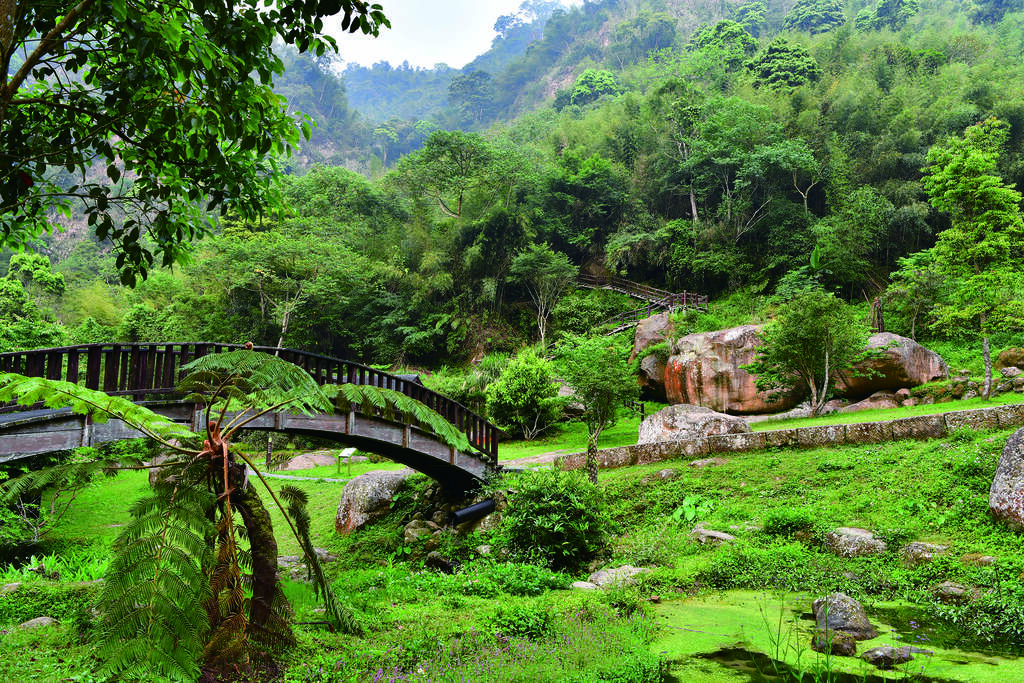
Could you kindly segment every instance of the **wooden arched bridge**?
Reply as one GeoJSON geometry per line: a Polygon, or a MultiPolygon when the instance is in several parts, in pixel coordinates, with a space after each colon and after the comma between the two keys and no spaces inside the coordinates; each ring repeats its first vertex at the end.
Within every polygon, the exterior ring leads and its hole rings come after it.
{"type": "MultiPolygon", "coordinates": [[[[390,389],[422,402],[466,434],[472,451],[461,453],[398,412],[391,420],[377,411],[365,412],[357,405],[347,411],[313,416],[273,413],[249,424],[246,428],[326,438],[379,454],[427,474],[446,485],[470,489],[496,469],[499,429],[452,399],[432,391],[417,382],[352,362],[297,350],[255,347],[304,368],[319,385],[352,383],[390,389]]],[[[5,353],[0,354],[0,371],[67,381],[128,398],[197,431],[202,423],[202,411],[194,404],[183,401],[175,386],[182,366],[204,355],[242,348],[239,344],[189,343],[150,343],[96,344],[5,353]]],[[[0,463],[30,456],[141,436],[118,420],[96,425],[84,416],[66,410],[48,410],[36,406],[0,405],[0,463]]]]}

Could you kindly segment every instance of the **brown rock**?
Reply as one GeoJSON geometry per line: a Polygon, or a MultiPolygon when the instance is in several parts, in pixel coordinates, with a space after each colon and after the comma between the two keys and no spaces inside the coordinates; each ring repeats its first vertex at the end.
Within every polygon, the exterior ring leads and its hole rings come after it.
{"type": "Polygon", "coordinates": [[[651,354],[641,360],[638,381],[644,398],[666,402],[665,378],[666,364],[659,356],[651,354]]]}
{"type": "Polygon", "coordinates": [[[690,467],[701,468],[715,466],[715,467],[727,464],[728,460],[721,457],[712,457],[710,458],[694,460],[689,463],[690,467]]]}
{"type": "Polygon", "coordinates": [[[1019,376],[1024,373],[1024,370],[1022,370],[1018,367],[1014,366],[1008,366],[1010,367],[1005,367],[1000,370],[1001,375],[1005,378],[1009,379],[1013,379],[1019,376]]]}
{"type": "Polygon", "coordinates": [[[835,655],[852,657],[856,655],[856,639],[851,635],[845,632],[837,631],[816,630],[812,638],[811,649],[816,652],[835,655]]]}
{"type": "Polygon", "coordinates": [[[639,427],[638,445],[668,441],[695,441],[712,435],[751,432],[750,427],[743,419],[713,411],[707,408],[693,405],[681,404],[669,406],[646,418],[639,427]]]}
{"type": "Polygon", "coordinates": [[[936,557],[946,554],[949,546],[922,542],[910,542],[900,551],[901,559],[905,565],[912,568],[930,562],[936,557]]]}
{"type": "Polygon", "coordinates": [[[980,596],[979,591],[975,588],[964,586],[951,581],[947,581],[936,586],[934,590],[936,598],[941,602],[945,604],[966,604],[975,600],[980,596]]]}
{"type": "Polygon", "coordinates": [[[962,556],[960,560],[962,564],[969,566],[983,567],[995,564],[996,560],[995,556],[980,554],[982,553],[969,553],[962,556]]]}
{"type": "Polygon", "coordinates": [[[642,320],[636,325],[634,335],[634,347],[629,359],[630,363],[641,355],[647,348],[668,340],[674,331],[674,326],[667,312],[651,316],[642,320]]]}
{"type": "Polygon", "coordinates": [[[917,653],[930,655],[934,652],[911,646],[896,647],[892,646],[879,646],[871,649],[862,654],[862,659],[882,670],[889,670],[900,664],[904,664],[913,660],[913,654],[917,653]]]}
{"type": "Polygon", "coordinates": [[[842,373],[837,383],[837,391],[849,396],[867,396],[882,389],[895,390],[906,387],[914,387],[932,381],[948,378],[948,367],[939,355],[927,349],[911,339],[890,333],[878,333],[869,337],[868,348],[884,349],[880,357],[862,362],[853,368],[853,372],[873,371],[873,376],[855,376],[850,372],[842,373]]]}
{"type": "Polygon", "coordinates": [[[1013,367],[1024,368],[1024,348],[1013,347],[1004,350],[999,353],[994,363],[995,369],[1000,370],[1007,367],[1013,367]]]}
{"type": "Polygon", "coordinates": [[[822,598],[816,599],[812,604],[812,611],[815,617],[817,628],[825,632],[839,631],[848,634],[857,640],[867,640],[877,637],[877,632],[870,622],[862,605],[854,599],[842,593],[832,593],[822,598]]]}
{"type": "Polygon", "coordinates": [[[989,508],[992,516],[1015,529],[1024,529],[1024,429],[1020,429],[1010,436],[1002,452],[990,489],[989,508]]]}
{"type": "Polygon", "coordinates": [[[710,545],[715,546],[727,543],[731,543],[735,541],[735,537],[727,533],[713,530],[705,528],[702,524],[698,524],[690,533],[690,538],[702,545],[710,545]]]}
{"type": "Polygon", "coordinates": [[[699,405],[721,412],[744,414],[778,412],[797,406],[799,395],[793,394],[776,401],[769,401],[767,392],[758,391],[755,385],[755,377],[739,367],[754,361],[760,339],[758,333],[762,328],[756,324],[710,332],[687,335],[674,343],[665,371],[665,391],[669,403],[699,405]]]}
{"type": "Polygon", "coordinates": [[[867,398],[848,406],[839,409],[839,413],[851,413],[873,409],[886,409],[897,408],[900,404],[894,392],[887,390],[881,390],[874,393],[867,398]]]}
{"type": "Polygon", "coordinates": [[[380,471],[370,472],[356,477],[347,483],[343,489],[336,516],[336,530],[340,533],[346,534],[362,528],[368,524],[386,515],[389,510],[392,498],[402,487],[408,477],[412,475],[412,470],[380,471]]]}
{"type": "Polygon", "coordinates": [[[835,554],[842,557],[855,557],[885,553],[887,549],[885,542],[874,537],[870,531],[858,528],[840,527],[826,535],[825,544],[828,549],[835,554]]]}

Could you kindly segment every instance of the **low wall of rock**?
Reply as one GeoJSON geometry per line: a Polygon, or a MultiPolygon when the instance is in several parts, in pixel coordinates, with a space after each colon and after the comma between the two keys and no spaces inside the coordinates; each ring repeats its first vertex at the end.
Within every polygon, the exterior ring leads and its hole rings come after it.
{"type": "MultiPolygon", "coordinates": [[[[678,459],[696,459],[712,454],[754,451],[772,448],[812,448],[848,444],[855,445],[914,439],[940,438],[955,430],[963,427],[979,430],[1024,426],[1024,404],[1017,404],[895,419],[889,421],[819,426],[719,435],[692,441],[668,441],[598,450],[598,468],[607,469],[678,459]]],[[[563,456],[555,461],[555,467],[562,469],[580,469],[585,466],[586,452],[563,456]]]]}

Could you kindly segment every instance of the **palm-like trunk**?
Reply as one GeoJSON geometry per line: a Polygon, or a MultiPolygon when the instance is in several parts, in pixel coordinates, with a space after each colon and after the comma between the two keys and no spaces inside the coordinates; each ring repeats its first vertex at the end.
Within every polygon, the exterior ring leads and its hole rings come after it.
{"type": "Polygon", "coordinates": [[[984,381],[981,395],[983,400],[987,401],[991,397],[992,383],[992,365],[990,343],[990,338],[986,335],[983,339],[983,355],[985,371],[984,381]]]}

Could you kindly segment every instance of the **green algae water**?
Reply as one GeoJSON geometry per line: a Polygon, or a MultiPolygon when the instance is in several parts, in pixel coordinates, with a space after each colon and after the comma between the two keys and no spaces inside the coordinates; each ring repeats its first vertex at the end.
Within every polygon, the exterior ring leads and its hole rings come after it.
{"type": "Polygon", "coordinates": [[[666,681],[683,683],[815,681],[838,683],[875,683],[906,680],[939,683],[954,681],[989,683],[1024,681],[1024,651],[1003,645],[982,643],[965,638],[959,630],[925,616],[922,609],[902,602],[875,603],[866,609],[880,635],[875,639],[858,642],[858,654],[883,645],[901,646],[912,645],[929,650],[934,654],[914,654],[914,660],[888,671],[880,670],[856,657],[827,656],[809,649],[815,622],[810,613],[811,596],[804,594],[772,594],[750,591],[729,591],[690,598],[683,598],[654,606],[659,635],[652,644],[653,650],[670,663],[666,681]]]}

